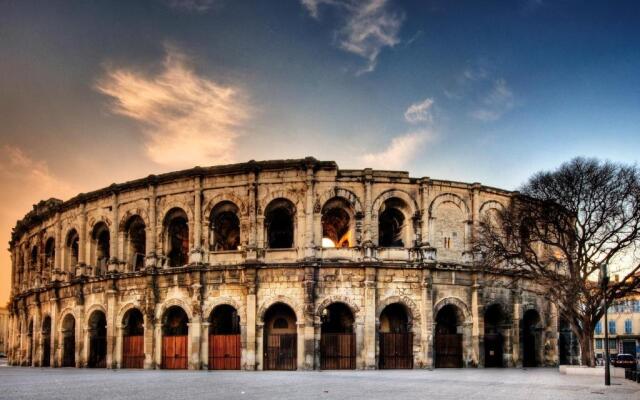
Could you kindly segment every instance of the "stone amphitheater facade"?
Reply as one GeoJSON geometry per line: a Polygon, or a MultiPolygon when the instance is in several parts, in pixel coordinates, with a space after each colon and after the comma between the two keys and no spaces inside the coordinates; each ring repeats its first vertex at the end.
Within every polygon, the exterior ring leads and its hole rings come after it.
{"type": "Polygon", "coordinates": [[[486,276],[475,265],[470,245],[483,215],[508,204],[513,193],[481,185],[412,177],[407,172],[339,169],[336,163],[308,158],[245,163],[187,170],[152,176],[81,194],[67,201],[52,199],[40,203],[16,225],[11,239],[12,279],[8,357],[11,365],[129,368],[261,369],[410,368],[558,365],[558,318],[556,308],[524,283],[514,288],[508,277],[486,276]]]}

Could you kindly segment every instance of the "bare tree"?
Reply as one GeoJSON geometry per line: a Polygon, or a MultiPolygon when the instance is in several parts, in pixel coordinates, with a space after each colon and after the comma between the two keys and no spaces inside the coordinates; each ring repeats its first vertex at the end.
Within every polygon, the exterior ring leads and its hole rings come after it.
{"type": "Polygon", "coordinates": [[[554,171],[537,173],[525,184],[507,207],[482,220],[474,247],[481,256],[480,267],[490,276],[494,273],[507,274],[513,277],[514,285],[528,280],[532,287],[555,304],[563,317],[568,321],[580,344],[582,365],[595,366],[593,337],[595,325],[604,314],[603,300],[606,295],[608,303],[640,289],[640,263],[634,252],[640,241],[640,172],[637,167],[576,157],[554,171]],[[617,280],[613,279],[605,292],[598,285],[600,267],[605,263],[611,265],[619,264],[626,272],[617,280]]]}

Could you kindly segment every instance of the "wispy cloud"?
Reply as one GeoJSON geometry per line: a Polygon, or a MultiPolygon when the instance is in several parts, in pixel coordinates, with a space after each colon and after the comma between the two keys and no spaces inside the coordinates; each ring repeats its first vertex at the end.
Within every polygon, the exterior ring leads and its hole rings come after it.
{"type": "Polygon", "coordinates": [[[425,100],[410,105],[403,115],[406,121],[413,124],[420,123],[429,123],[433,122],[433,116],[431,111],[434,101],[432,98],[426,98],[425,100]]]}
{"type": "Polygon", "coordinates": [[[174,47],[168,46],[162,72],[155,75],[124,68],[108,68],[105,74],[96,84],[97,90],[113,98],[111,105],[112,112],[126,116],[140,123],[145,139],[148,156],[157,163],[172,166],[188,166],[230,162],[234,160],[236,147],[236,140],[244,124],[250,116],[250,109],[245,95],[239,87],[223,85],[212,80],[198,75],[188,65],[188,58],[174,47]]]}
{"type": "Polygon", "coordinates": [[[424,146],[435,139],[435,134],[430,130],[426,129],[412,132],[399,136],[393,138],[387,149],[381,152],[364,153],[359,160],[368,167],[387,169],[397,169],[402,168],[412,161],[424,150],[424,146]]]}
{"type": "Polygon", "coordinates": [[[207,11],[212,8],[216,0],[166,0],[166,3],[172,8],[184,11],[196,13],[203,13],[207,11]]]}
{"type": "Polygon", "coordinates": [[[513,93],[504,79],[497,79],[490,90],[481,101],[481,105],[477,108],[471,111],[470,115],[474,118],[484,122],[494,121],[500,119],[505,113],[509,111],[515,106],[515,102],[513,93]]]}
{"type": "Polygon", "coordinates": [[[344,17],[343,26],[336,32],[339,47],[346,51],[359,56],[367,60],[367,65],[357,72],[360,74],[373,71],[376,66],[378,56],[384,47],[392,47],[400,43],[399,31],[404,20],[404,14],[390,10],[389,0],[301,0],[302,4],[306,7],[311,16],[317,19],[319,18],[319,9],[321,5],[337,7],[344,17]]]}

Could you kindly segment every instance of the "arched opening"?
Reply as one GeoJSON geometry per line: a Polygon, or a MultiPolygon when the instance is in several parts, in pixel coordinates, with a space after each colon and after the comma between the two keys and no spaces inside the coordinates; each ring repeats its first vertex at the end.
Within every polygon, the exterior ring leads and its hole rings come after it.
{"type": "Polygon", "coordinates": [[[212,370],[239,370],[241,361],[241,348],[240,319],[236,309],[229,305],[219,305],[212,310],[209,319],[209,359],[208,367],[212,370]]]}
{"type": "Polygon", "coordinates": [[[37,246],[33,246],[31,250],[30,257],[30,269],[35,272],[38,268],[38,248],[37,246]]]}
{"type": "Polygon", "coordinates": [[[49,367],[51,364],[51,317],[47,315],[43,320],[42,329],[42,367],[49,367]]]}
{"type": "Polygon", "coordinates": [[[356,353],[354,323],[354,317],[349,307],[343,303],[338,303],[331,304],[323,310],[320,316],[322,322],[321,329],[320,358],[321,356],[321,369],[355,369],[356,365],[356,353]]]}
{"type": "Polygon", "coordinates": [[[401,199],[395,198],[388,198],[383,204],[379,211],[378,220],[378,229],[379,241],[378,245],[381,247],[404,247],[406,244],[406,233],[408,229],[405,216],[402,210],[406,208],[406,204],[401,199]]]}
{"type": "Polygon", "coordinates": [[[65,260],[65,268],[68,272],[72,272],[78,263],[79,251],[79,237],[78,233],[75,229],[71,229],[67,235],[66,243],[65,260]]]}
{"type": "Polygon", "coordinates": [[[240,221],[238,216],[239,210],[236,205],[229,201],[225,201],[216,205],[212,211],[210,217],[210,251],[234,251],[239,249],[240,243],[240,221]]]}
{"type": "Polygon", "coordinates": [[[265,223],[267,243],[267,247],[271,249],[279,249],[292,248],[294,245],[294,228],[295,206],[289,200],[280,198],[272,201],[267,207],[265,211],[265,223]]]}
{"type": "Polygon", "coordinates": [[[125,257],[132,271],[141,271],[144,267],[146,252],[146,226],[144,220],[139,215],[135,215],[129,218],[125,226],[125,244],[124,248],[125,252],[125,257]]]}
{"type": "Polygon", "coordinates": [[[185,311],[181,308],[177,306],[173,306],[165,311],[162,322],[163,335],[162,342],[162,358],[161,367],[164,369],[187,369],[188,365],[188,324],[189,320],[185,311]]]}
{"type": "Polygon", "coordinates": [[[88,323],[89,345],[89,351],[88,368],[106,368],[107,342],[107,324],[104,312],[96,310],[91,315],[88,323]]]}
{"type": "Polygon", "coordinates": [[[540,350],[541,334],[542,329],[540,315],[535,309],[525,311],[522,322],[522,335],[523,367],[536,367],[540,366],[540,359],[539,354],[540,350]]]}
{"type": "Polygon", "coordinates": [[[322,212],[322,247],[335,247],[339,248],[346,247],[352,247],[354,243],[353,233],[354,229],[354,221],[352,207],[345,199],[337,197],[328,201],[324,206],[322,212]]]}
{"type": "Polygon", "coordinates": [[[109,228],[104,222],[100,222],[94,225],[91,236],[91,247],[92,261],[95,269],[94,276],[100,276],[106,273],[108,264],[110,257],[110,235],[109,228]]]}
{"type": "Polygon", "coordinates": [[[187,214],[183,210],[178,208],[173,208],[167,215],[165,219],[165,234],[166,252],[168,259],[169,267],[179,267],[188,264],[189,244],[189,230],[187,214]]]}
{"type": "Polygon", "coordinates": [[[61,328],[62,342],[63,347],[62,352],[62,367],[75,367],[75,319],[72,314],[68,314],[64,317],[61,328]]]}
{"type": "Polygon", "coordinates": [[[122,320],[123,328],[122,355],[122,368],[143,368],[145,356],[144,351],[144,319],[140,310],[136,308],[132,308],[126,312],[122,320]]]}
{"type": "Polygon", "coordinates": [[[436,368],[459,368],[463,366],[462,339],[463,341],[462,328],[461,323],[463,319],[460,310],[455,305],[447,304],[438,311],[436,318],[435,347],[435,364],[436,368]]]}
{"type": "Polygon", "coordinates": [[[409,316],[406,307],[400,303],[393,303],[384,307],[379,319],[379,369],[408,369],[413,368],[413,336],[409,322],[409,316]]]}
{"type": "Polygon", "coordinates": [[[33,364],[33,356],[34,342],[33,344],[34,336],[34,331],[33,320],[30,320],[28,325],[27,340],[28,338],[27,352],[28,350],[27,357],[27,366],[32,366],[33,364]]]}
{"type": "Polygon", "coordinates": [[[288,305],[281,303],[276,303],[267,310],[264,317],[265,335],[264,369],[269,370],[295,370],[297,366],[297,336],[296,317],[294,312],[288,305]]]}
{"type": "Polygon", "coordinates": [[[51,237],[46,241],[45,246],[44,265],[45,269],[49,272],[53,269],[55,260],[55,239],[51,237]]]}
{"type": "Polygon", "coordinates": [[[504,367],[503,357],[504,353],[504,337],[502,333],[502,327],[504,323],[504,314],[500,304],[493,304],[486,309],[484,317],[484,365],[488,368],[500,368],[504,367]]]}

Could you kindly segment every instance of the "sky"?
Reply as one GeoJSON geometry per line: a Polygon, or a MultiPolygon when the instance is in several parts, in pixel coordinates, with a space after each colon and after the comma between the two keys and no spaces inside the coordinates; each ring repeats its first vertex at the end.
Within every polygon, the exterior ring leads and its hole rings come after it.
{"type": "MultiPolygon", "coordinates": [[[[335,160],[341,168],[371,168],[406,170],[413,176],[475,182],[515,190],[537,171],[551,169],[576,156],[590,156],[626,163],[637,163],[640,145],[640,3],[636,1],[515,0],[511,1],[389,0],[293,0],[259,1],[221,0],[61,1],[0,0],[0,243],[8,243],[13,225],[40,200],[52,197],[64,199],[111,184],[171,170],[244,161],[312,156],[324,160],[335,160]]],[[[9,299],[10,259],[5,246],[0,253],[0,305],[9,299]]]]}

